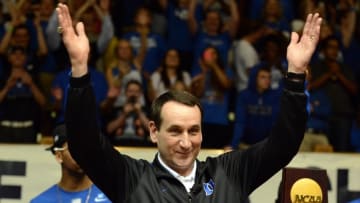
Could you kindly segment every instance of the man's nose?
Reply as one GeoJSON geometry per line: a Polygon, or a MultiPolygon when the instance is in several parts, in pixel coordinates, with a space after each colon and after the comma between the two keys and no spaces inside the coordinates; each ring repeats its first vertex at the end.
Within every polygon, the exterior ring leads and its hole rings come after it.
{"type": "Polygon", "coordinates": [[[191,147],[191,141],[189,136],[188,133],[184,133],[184,134],[185,135],[181,136],[180,141],[180,146],[183,148],[187,148],[191,147]]]}

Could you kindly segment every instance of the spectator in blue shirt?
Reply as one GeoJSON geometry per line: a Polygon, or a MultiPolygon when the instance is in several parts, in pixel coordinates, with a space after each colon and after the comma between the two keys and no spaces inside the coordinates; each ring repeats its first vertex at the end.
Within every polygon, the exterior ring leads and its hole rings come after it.
{"type": "Polygon", "coordinates": [[[248,86],[245,90],[241,91],[237,96],[235,119],[234,131],[231,143],[231,149],[238,149],[240,144],[242,150],[252,145],[265,139],[269,134],[273,124],[275,121],[279,108],[280,91],[270,89],[271,81],[271,72],[269,67],[263,66],[257,70],[257,73],[251,75],[248,86]]]}

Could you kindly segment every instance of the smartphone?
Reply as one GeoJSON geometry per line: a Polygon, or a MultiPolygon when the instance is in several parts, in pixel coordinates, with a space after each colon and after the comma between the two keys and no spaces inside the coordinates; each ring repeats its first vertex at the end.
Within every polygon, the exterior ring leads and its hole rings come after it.
{"type": "Polygon", "coordinates": [[[204,51],[203,56],[204,60],[207,61],[213,61],[213,55],[211,50],[209,49],[208,49],[204,51]]]}

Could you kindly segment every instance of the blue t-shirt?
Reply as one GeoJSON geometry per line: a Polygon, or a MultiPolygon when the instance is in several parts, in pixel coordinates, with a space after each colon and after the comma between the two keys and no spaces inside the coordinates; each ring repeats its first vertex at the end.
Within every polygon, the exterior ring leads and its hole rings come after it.
{"type": "MultiPolygon", "coordinates": [[[[167,44],[168,48],[172,48],[176,49],[180,51],[192,51],[193,47],[193,38],[192,34],[189,29],[188,20],[189,11],[188,9],[176,7],[172,2],[169,2],[166,10],[167,24],[167,44]]],[[[197,22],[201,22],[201,7],[197,5],[195,12],[195,17],[197,22]]]]}
{"type": "MultiPolygon", "coordinates": [[[[250,1],[249,11],[249,15],[248,17],[253,20],[258,20],[260,17],[265,4],[265,0],[254,0],[250,1]]],[[[286,20],[289,22],[294,18],[294,8],[293,1],[284,0],[280,0],[280,3],[282,7],[283,14],[286,20]]]]}
{"type": "MultiPolygon", "coordinates": [[[[159,35],[154,33],[149,33],[147,39],[147,50],[145,58],[142,65],[143,67],[143,71],[147,72],[147,73],[151,74],[159,67],[162,60],[164,56],[166,49],[165,43],[163,38],[159,35]]],[[[131,32],[124,35],[124,38],[128,40],[134,50],[136,56],[139,52],[141,47],[141,38],[139,33],[137,32],[131,32]]]]}
{"type": "Polygon", "coordinates": [[[331,105],[330,101],[325,92],[320,89],[318,90],[312,90],[309,94],[309,100],[312,111],[311,110],[310,115],[308,118],[307,124],[307,128],[311,128],[315,130],[321,130],[326,133],[327,132],[329,127],[328,124],[328,118],[330,117],[331,113],[331,105]]]}
{"type": "MultiPolygon", "coordinates": [[[[96,70],[93,68],[89,68],[90,75],[91,79],[91,84],[94,90],[95,97],[96,101],[96,103],[99,107],[101,102],[106,99],[108,90],[108,85],[104,75],[100,72],[96,70]]],[[[64,121],[64,117],[66,102],[66,98],[68,90],[70,77],[69,74],[70,74],[70,70],[68,69],[66,70],[62,70],[64,71],[58,73],[55,78],[52,85],[53,88],[58,87],[62,89],[63,93],[62,107],[57,119],[57,122],[62,122],[64,121]]]]}
{"type": "MultiPolygon", "coordinates": [[[[42,72],[51,73],[55,74],[55,73],[57,69],[56,61],[55,56],[53,51],[48,50],[48,54],[47,55],[43,57],[41,64],[40,62],[40,67],[39,71],[42,72]]],[[[46,33],[45,31],[48,24],[48,22],[46,21],[41,21],[41,25],[43,32],[43,33],[46,38],[46,33]]]]}
{"type": "Polygon", "coordinates": [[[207,47],[211,46],[216,48],[224,65],[224,66],[228,66],[227,62],[228,56],[228,52],[231,46],[232,40],[230,34],[227,32],[221,33],[215,36],[209,35],[205,32],[199,32],[196,37],[195,41],[194,50],[194,62],[191,73],[192,76],[196,75],[201,72],[199,61],[203,52],[207,47]]]}
{"type": "MultiPolygon", "coordinates": [[[[203,122],[207,124],[214,124],[227,125],[229,121],[228,122],[229,104],[230,90],[216,89],[212,84],[210,80],[211,76],[209,72],[206,76],[205,88],[203,96],[200,99],[200,101],[204,111],[203,122]]],[[[227,76],[231,81],[233,77],[233,73],[230,68],[226,68],[225,71],[227,76]]]]}
{"type": "Polygon", "coordinates": [[[360,203],[360,199],[356,199],[358,200],[354,200],[350,202],[347,203],[360,203]]]}
{"type": "Polygon", "coordinates": [[[31,200],[30,203],[56,203],[60,202],[73,203],[100,203],[98,202],[105,203],[111,203],[111,201],[106,197],[104,193],[94,185],[93,185],[88,189],[82,190],[84,191],[74,192],[69,192],[62,189],[57,185],[56,184],[54,185],[31,200]]]}

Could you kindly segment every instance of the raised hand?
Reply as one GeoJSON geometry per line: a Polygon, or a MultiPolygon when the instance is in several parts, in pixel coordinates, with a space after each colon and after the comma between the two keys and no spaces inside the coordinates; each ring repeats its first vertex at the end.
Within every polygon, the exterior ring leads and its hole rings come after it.
{"type": "Polygon", "coordinates": [[[304,73],[316,48],[317,44],[319,40],[320,28],[322,20],[318,13],[314,14],[309,14],[307,17],[306,22],[304,26],[302,35],[300,39],[298,34],[294,32],[291,35],[291,40],[287,48],[287,58],[289,65],[288,72],[299,73],[304,73]]]}
{"type": "Polygon", "coordinates": [[[59,24],[62,36],[62,39],[69,55],[72,67],[72,77],[80,77],[86,74],[88,70],[87,65],[89,54],[90,49],[89,42],[84,29],[84,23],[80,22],[76,24],[76,30],[74,30],[73,23],[68,8],[65,4],[59,3],[56,10],[58,14],[59,24]]]}

